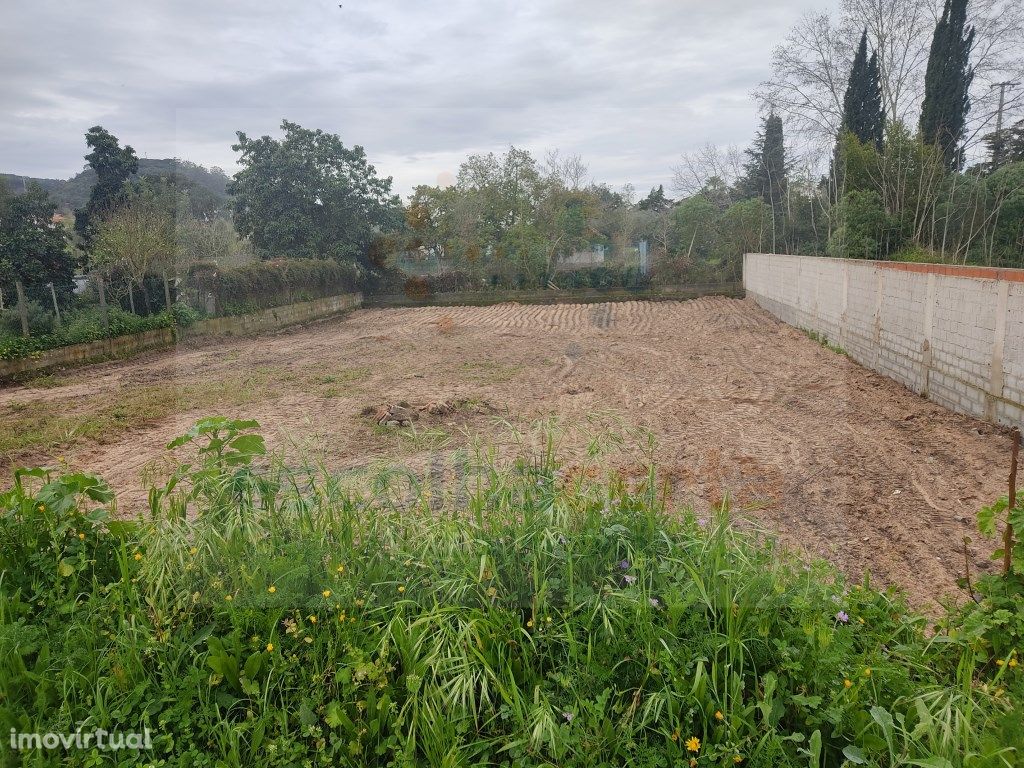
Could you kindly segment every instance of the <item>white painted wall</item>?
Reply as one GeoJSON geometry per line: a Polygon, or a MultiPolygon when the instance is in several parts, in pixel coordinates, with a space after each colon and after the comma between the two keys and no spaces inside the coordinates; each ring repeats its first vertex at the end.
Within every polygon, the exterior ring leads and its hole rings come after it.
{"type": "Polygon", "coordinates": [[[893,263],[771,254],[745,254],[743,281],[748,296],[786,323],[822,334],[861,364],[897,380],[915,392],[953,410],[1002,424],[1024,426],[1024,271],[913,265],[908,272],[893,263]]]}

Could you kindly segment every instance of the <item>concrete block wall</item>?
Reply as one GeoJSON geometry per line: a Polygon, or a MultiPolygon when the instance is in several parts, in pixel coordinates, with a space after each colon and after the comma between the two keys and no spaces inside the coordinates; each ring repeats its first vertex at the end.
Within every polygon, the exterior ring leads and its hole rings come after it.
{"type": "Polygon", "coordinates": [[[892,378],[915,392],[953,410],[1001,424],[1024,426],[1024,270],[851,260],[772,254],[745,254],[743,284],[748,296],[784,322],[820,334],[844,349],[857,362],[892,378]]]}

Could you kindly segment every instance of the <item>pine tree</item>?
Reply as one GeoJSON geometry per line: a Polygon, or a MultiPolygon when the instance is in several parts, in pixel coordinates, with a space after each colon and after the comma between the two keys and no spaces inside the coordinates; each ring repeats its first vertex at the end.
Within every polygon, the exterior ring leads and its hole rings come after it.
{"type": "Polygon", "coordinates": [[[958,171],[963,163],[963,150],[961,144],[964,137],[966,120],[970,107],[969,91],[974,75],[969,59],[974,40],[975,30],[966,26],[967,0],[946,0],[942,16],[936,26],[930,51],[925,80],[925,93],[920,123],[922,139],[928,144],[938,146],[949,169],[958,171]]]}

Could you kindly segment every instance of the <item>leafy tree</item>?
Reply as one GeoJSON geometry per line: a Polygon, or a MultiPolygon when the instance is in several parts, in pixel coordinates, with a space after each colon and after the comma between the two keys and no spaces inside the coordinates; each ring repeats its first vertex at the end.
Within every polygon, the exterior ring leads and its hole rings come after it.
{"type": "Polygon", "coordinates": [[[42,188],[32,183],[24,194],[12,195],[4,184],[0,184],[0,283],[7,298],[12,295],[15,281],[20,280],[30,298],[47,305],[52,301],[47,283],[52,283],[60,301],[65,302],[70,299],[74,286],[74,261],[68,246],[68,235],[63,225],[53,221],[56,205],[42,188]]]}
{"type": "Polygon", "coordinates": [[[648,196],[639,202],[637,206],[639,210],[659,212],[666,211],[671,205],[671,201],[666,197],[663,186],[664,185],[660,185],[656,188],[652,188],[648,196]]]}
{"type": "Polygon", "coordinates": [[[957,171],[963,164],[963,142],[967,117],[970,110],[970,87],[975,73],[969,62],[975,34],[974,28],[966,28],[967,0],[945,0],[943,14],[936,26],[931,46],[925,79],[925,93],[920,121],[921,135],[926,144],[940,146],[946,167],[957,171]]]}
{"type": "Polygon", "coordinates": [[[829,242],[829,254],[838,257],[874,259],[883,258],[895,248],[894,234],[897,226],[886,213],[880,194],[874,191],[852,190],[845,194],[839,204],[838,218],[841,223],[835,230],[829,242]]]}
{"type": "Polygon", "coordinates": [[[75,211],[75,230],[89,249],[99,221],[114,212],[126,199],[125,184],[138,169],[138,158],[131,146],[120,147],[118,139],[101,126],[93,126],[86,134],[86,142],[91,151],[84,157],[97,176],[85,207],[75,211]]]}
{"type": "Polygon", "coordinates": [[[862,34],[852,66],[843,105],[842,130],[849,131],[863,144],[872,144],[881,150],[884,136],[885,114],[882,99],[877,53],[873,51],[869,59],[867,52],[867,29],[862,34]]]}
{"type": "Polygon", "coordinates": [[[241,131],[233,148],[240,156],[241,169],[229,184],[228,190],[234,197],[234,222],[239,233],[248,238],[263,255],[270,257],[330,258],[340,261],[364,260],[376,233],[393,230],[403,225],[400,201],[391,191],[391,177],[381,178],[369,163],[362,146],[346,147],[337,135],[303,128],[294,122],[282,121],[283,140],[267,136],[253,140],[241,131]]]}

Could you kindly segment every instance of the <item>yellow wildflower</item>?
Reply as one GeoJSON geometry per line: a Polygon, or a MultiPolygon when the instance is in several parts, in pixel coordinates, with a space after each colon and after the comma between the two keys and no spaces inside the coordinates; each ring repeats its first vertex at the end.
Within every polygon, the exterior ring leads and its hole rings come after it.
{"type": "Polygon", "coordinates": [[[495,587],[490,587],[486,592],[487,596],[492,598],[496,595],[497,591],[495,587]]]}
{"type": "Polygon", "coordinates": [[[143,555],[139,552],[135,552],[134,555],[134,559],[137,561],[141,561],[143,555]]]}
{"type": "Polygon", "coordinates": [[[272,585],[268,587],[267,592],[271,594],[277,593],[276,592],[276,586],[272,585]]]}
{"type": "Polygon", "coordinates": [[[1009,660],[1008,665],[1010,668],[1014,668],[1018,666],[1018,660],[1014,657],[1013,657],[1009,660]]]}
{"type": "Polygon", "coordinates": [[[398,588],[398,592],[401,594],[405,592],[405,587],[404,585],[400,585],[398,588]]]}
{"type": "Polygon", "coordinates": [[[86,537],[84,532],[80,532],[78,535],[78,537],[80,540],[84,540],[86,537]]]}
{"type": "Polygon", "coordinates": [[[534,623],[532,619],[531,619],[527,621],[526,625],[528,628],[532,628],[534,625],[534,623]]]}
{"type": "Polygon", "coordinates": [[[691,736],[686,742],[686,749],[691,752],[695,752],[699,751],[701,743],[699,739],[695,736],[691,736]]]}
{"type": "Polygon", "coordinates": [[[227,601],[229,602],[233,600],[233,596],[231,594],[227,594],[225,597],[225,601],[227,601]]]}
{"type": "Polygon", "coordinates": [[[344,572],[345,568],[344,564],[339,564],[337,567],[336,571],[340,574],[344,572]]]}
{"type": "Polygon", "coordinates": [[[865,677],[870,677],[872,674],[872,670],[870,667],[866,668],[865,667],[864,673],[863,673],[865,677]]]}
{"type": "Polygon", "coordinates": [[[316,624],[317,622],[317,616],[315,615],[311,615],[307,618],[312,624],[316,624]]]}
{"type": "Polygon", "coordinates": [[[266,645],[266,651],[269,652],[273,652],[274,650],[274,646],[271,642],[266,645]]]}
{"type": "Polygon", "coordinates": [[[197,554],[198,550],[195,546],[191,547],[189,551],[190,555],[194,555],[193,556],[197,554]]]}
{"type": "Polygon", "coordinates": [[[1003,659],[997,659],[995,663],[996,663],[997,666],[1003,666],[1005,662],[1004,661],[1003,659]]]}
{"type": "Polygon", "coordinates": [[[844,679],[843,686],[848,689],[853,685],[852,681],[848,679],[844,679]]]}
{"type": "Polygon", "coordinates": [[[45,508],[46,509],[44,504],[39,504],[37,508],[39,512],[45,512],[45,508]]]}
{"type": "Polygon", "coordinates": [[[679,733],[678,729],[672,733],[670,737],[673,742],[677,742],[679,738],[679,733]]]}
{"type": "Polygon", "coordinates": [[[724,714],[719,710],[714,713],[715,720],[722,721],[724,720],[724,714]]]}
{"type": "Polygon", "coordinates": [[[330,589],[327,589],[323,590],[322,594],[324,598],[329,598],[331,594],[332,594],[330,589]]]}
{"type": "Polygon", "coordinates": [[[737,754],[733,756],[733,761],[736,765],[737,764],[741,763],[743,761],[743,757],[741,755],[737,754]]]}

